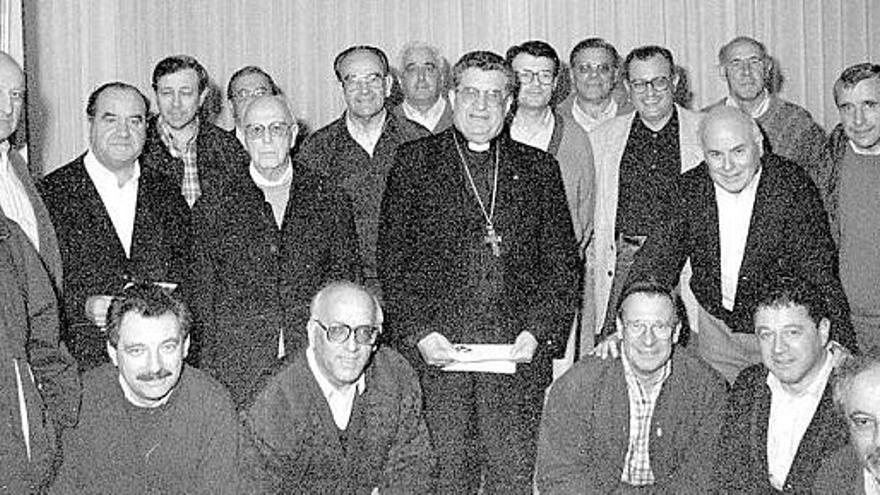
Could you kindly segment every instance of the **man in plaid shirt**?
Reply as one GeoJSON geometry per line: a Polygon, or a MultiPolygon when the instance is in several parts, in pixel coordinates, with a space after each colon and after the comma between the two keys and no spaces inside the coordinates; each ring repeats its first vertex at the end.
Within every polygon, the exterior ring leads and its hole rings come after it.
{"type": "Polygon", "coordinates": [[[552,386],[543,414],[538,450],[536,477],[540,493],[633,493],[645,490],[655,493],[705,493],[709,491],[726,399],[726,385],[722,376],[686,349],[676,346],[682,328],[676,296],[654,281],[636,282],[624,290],[617,314],[617,331],[622,341],[621,360],[586,356],[552,386]]]}

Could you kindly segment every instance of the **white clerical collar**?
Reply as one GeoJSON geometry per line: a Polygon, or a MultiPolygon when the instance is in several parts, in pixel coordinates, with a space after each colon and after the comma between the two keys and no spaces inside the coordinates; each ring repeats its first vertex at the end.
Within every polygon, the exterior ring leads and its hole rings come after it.
{"type": "Polygon", "coordinates": [[[330,400],[333,395],[338,394],[343,394],[348,393],[353,385],[359,396],[362,395],[366,388],[365,377],[365,373],[362,373],[358,380],[354,384],[341,388],[334,386],[326,377],[318,365],[316,359],[313,347],[309,345],[306,350],[307,363],[315,379],[325,398],[330,400]]]}
{"type": "Polygon", "coordinates": [[[83,164],[88,174],[98,188],[103,187],[109,189],[122,189],[134,182],[136,184],[141,174],[141,170],[138,159],[134,161],[132,174],[124,183],[119,184],[117,176],[105,166],[99,162],[93,151],[90,148],[83,160],[83,164]]]}
{"type": "Polygon", "coordinates": [[[867,150],[859,148],[850,139],[849,141],[850,147],[854,153],[858,155],[869,156],[880,156],[880,147],[875,150],[867,150]]]}
{"type": "Polygon", "coordinates": [[[249,172],[252,179],[257,186],[261,188],[265,188],[276,187],[291,183],[293,174],[293,168],[291,164],[290,157],[288,156],[284,164],[280,166],[286,167],[282,175],[277,180],[270,180],[263,176],[252,161],[249,166],[249,172]]]}
{"type": "MultiPolygon", "coordinates": [[[[762,100],[760,104],[755,107],[753,111],[750,112],[750,116],[756,120],[765,114],[769,108],[771,99],[768,91],[765,88],[762,93],[762,100]]],[[[727,106],[738,108],[741,108],[740,104],[731,96],[727,96],[725,102],[727,106]]]]}
{"type": "Polygon", "coordinates": [[[118,381],[122,389],[125,399],[131,404],[139,408],[152,409],[157,408],[167,403],[177,386],[177,383],[162,399],[148,404],[144,403],[144,400],[136,395],[124,378],[121,373],[118,376],[118,381]]]}
{"type": "Polygon", "coordinates": [[[606,121],[616,116],[618,109],[618,102],[611,96],[604,110],[595,118],[586,112],[578,105],[576,96],[572,105],[572,115],[576,122],[588,133],[606,121]]]}
{"type": "Polygon", "coordinates": [[[437,100],[427,111],[423,112],[420,111],[406,100],[400,105],[407,118],[416,122],[430,130],[435,129],[446,108],[447,103],[446,99],[441,96],[437,100]]]}

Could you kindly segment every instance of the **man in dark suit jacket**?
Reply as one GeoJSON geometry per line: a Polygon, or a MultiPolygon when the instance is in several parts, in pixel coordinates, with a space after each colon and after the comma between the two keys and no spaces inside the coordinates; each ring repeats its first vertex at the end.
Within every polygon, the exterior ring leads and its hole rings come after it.
{"type": "Polygon", "coordinates": [[[0,51],[0,91],[5,93],[4,106],[0,108],[0,214],[4,214],[19,225],[26,234],[37,251],[54,284],[56,291],[60,290],[62,273],[61,262],[56,235],[47,210],[36,188],[27,163],[21,155],[11,147],[10,139],[17,127],[24,103],[25,85],[24,75],[17,63],[6,53],[0,51]]]}
{"type": "Polygon", "coordinates": [[[790,278],[781,278],[763,291],[755,304],[753,314],[755,331],[761,351],[762,363],[747,368],[740,374],[733,387],[723,433],[716,484],[722,493],[808,493],[813,487],[817,470],[823,461],[847,441],[845,421],[833,402],[830,377],[836,364],[846,358],[847,353],[838,346],[829,346],[829,323],[822,294],[808,281],[790,278]]]}
{"type": "Polygon", "coordinates": [[[296,124],[286,101],[280,96],[264,96],[252,101],[242,119],[252,161],[249,168],[221,198],[207,198],[193,209],[193,262],[190,281],[184,285],[201,335],[200,365],[228,387],[237,406],[247,401],[261,373],[283,354],[293,354],[306,346],[307,340],[304,330],[309,317],[309,299],[322,285],[333,280],[355,280],[359,278],[356,234],[348,199],[342,191],[332,188],[325,179],[290,159],[289,151],[297,133],[296,124]]]}
{"type": "Polygon", "coordinates": [[[558,166],[550,154],[511,140],[502,127],[515,84],[513,72],[499,55],[487,52],[470,52],[454,68],[455,89],[449,95],[454,101],[455,126],[438,135],[400,148],[383,200],[378,253],[380,277],[393,323],[392,339],[419,372],[425,397],[427,419],[438,455],[438,492],[475,493],[483,473],[485,493],[530,493],[536,435],[545,388],[551,379],[551,358],[561,355],[577,302],[579,263],[576,243],[558,166]],[[509,344],[508,360],[517,362],[515,373],[447,372],[443,366],[456,363],[467,353],[454,344],[509,344]]]}
{"type": "Polygon", "coordinates": [[[160,172],[168,177],[178,188],[191,208],[201,196],[209,197],[221,193],[223,183],[230,179],[232,173],[246,170],[249,158],[246,152],[234,135],[199,117],[199,113],[210,91],[207,71],[195,58],[185,55],[166,57],[156,65],[152,77],[152,83],[159,111],[158,116],[150,119],[141,161],[144,166],[160,172]]]}
{"type": "Polygon", "coordinates": [[[758,345],[752,330],[750,309],[762,287],[780,275],[796,276],[811,281],[829,299],[830,338],[854,351],[856,346],[849,315],[849,309],[837,272],[837,255],[818,190],[803,169],[781,158],[763,153],[761,132],[753,120],[739,109],[722,106],[709,111],[699,129],[706,161],[681,176],[680,200],[672,217],[649,237],[638,257],[628,281],[653,277],[672,286],[676,284],[685,261],[689,258],[692,268],[690,285],[698,307],[690,309],[689,315],[697,315],[697,321],[691,323],[699,333],[698,344],[700,355],[732,382],[742,369],[759,361],[758,345]]]}
{"type": "Polygon", "coordinates": [[[86,317],[86,300],[92,296],[117,294],[130,281],[137,279],[176,283],[181,282],[188,258],[189,232],[188,212],[180,194],[164,176],[139,164],[138,158],[143,147],[148,101],[137,88],[122,82],[111,82],[101,86],[90,95],[87,110],[90,126],[89,151],[47,176],[39,185],[57,232],[63,267],[64,318],[67,324],[63,338],[83,371],[107,362],[104,333],[86,317]]]}

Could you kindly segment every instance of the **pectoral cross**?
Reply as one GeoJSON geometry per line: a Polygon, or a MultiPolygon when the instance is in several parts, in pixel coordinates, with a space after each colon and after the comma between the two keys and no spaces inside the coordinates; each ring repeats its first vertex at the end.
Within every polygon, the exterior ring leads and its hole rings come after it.
{"type": "Polygon", "coordinates": [[[501,249],[500,245],[502,240],[501,236],[497,234],[497,233],[492,225],[487,225],[486,227],[487,233],[483,240],[485,244],[490,244],[493,255],[497,257],[501,257],[501,249]]]}

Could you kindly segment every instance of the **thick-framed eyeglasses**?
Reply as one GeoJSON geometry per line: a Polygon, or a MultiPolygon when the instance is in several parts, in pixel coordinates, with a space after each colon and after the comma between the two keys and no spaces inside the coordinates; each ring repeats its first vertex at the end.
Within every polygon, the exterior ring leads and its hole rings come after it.
{"type": "Polygon", "coordinates": [[[760,71],[764,65],[764,58],[755,56],[743,59],[735,59],[728,61],[725,65],[726,69],[738,72],[743,72],[747,67],[752,71],[760,71]]]}
{"type": "Polygon", "coordinates": [[[263,96],[269,94],[269,88],[263,87],[256,87],[258,88],[249,89],[243,88],[236,91],[233,91],[232,96],[233,99],[240,100],[250,98],[255,98],[263,96]]]}
{"type": "Polygon", "coordinates": [[[615,69],[608,64],[603,63],[599,64],[587,63],[580,63],[575,68],[578,73],[585,76],[593,73],[597,74],[601,76],[610,76],[615,69]]]}
{"type": "Polygon", "coordinates": [[[469,105],[475,102],[482,97],[485,99],[486,104],[495,107],[500,107],[503,103],[507,96],[503,90],[482,90],[482,91],[472,87],[466,87],[462,88],[457,88],[456,92],[460,101],[465,105],[469,105]]]}
{"type": "Polygon", "coordinates": [[[404,68],[404,72],[409,75],[416,75],[422,73],[426,75],[431,76],[435,75],[438,71],[437,65],[431,62],[426,62],[428,63],[420,64],[413,63],[407,64],[404,68]]]}
{"type": "Polygon", "coordinates": [[[671,336],[675,326],[669,322],[655,321],[631,320],[633,321],[626,321],[623,323],[626,333],[633,337],[641,337],[646,331],[650,330],[655,337],[660,338],[668,338],[671,336]]]}
{"type": "Polygon", "coordinates": [[[516,73],[520,83],[524,85],[530,84],[535,78],[542,85],[548,85],[552,83],[554,78],[553,71],[548,70],[534,71],[524,69],[518,71],[516,73]]]}
{"type": "Polygon", "coordinates": [[[325,333],[329,342],[340,344],[346,342],[353,333],[356,344],[364,345],[373,345],[376,341],[381,330],[381,325],[362,325],[354,327],[344,324],[338,323],[327,325],[314,318],[311,320],[318,324],[325,333]]]}
{"type": "Polygon", "coordinates": [[[244,127],[246,139],[253,140],[263,139],[267,131],[271,138],[280,138],[288,136],[290,134],[293,124],[279,121],[280,122],[273,122],[267,126],[262,124],[250,124],[244,127]]]}
{"type": "Polygon", "coordinates": [[[372,89],[377,89],[381,87],[384,82],[384,76],[379,73],[368,73],[370,74],[360,75],[350,74],[345,76],[342,80],[342,85],[345,91],[350,92],[356,91],[362,87],[366,87],[372,89]]]}
{"type": "Polygon", "coordinates": [[[666,76],[659,76],[648,81],[644,80],[636,80],[628,82],[634,93],[642,93],[646,92],[649,85],[654,91],[661,92],[666,91],[671,85],[670,79],[666,76]]]}

